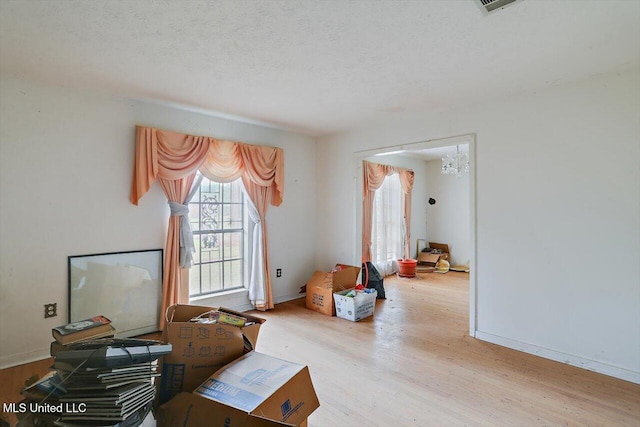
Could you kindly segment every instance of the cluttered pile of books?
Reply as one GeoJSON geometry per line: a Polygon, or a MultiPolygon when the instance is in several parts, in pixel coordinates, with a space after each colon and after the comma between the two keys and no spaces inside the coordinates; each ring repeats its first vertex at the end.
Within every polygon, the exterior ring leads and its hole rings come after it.
{"type": "Polygon", "coordinates": [[[23,390],[24,397],[30,404],[26,416],[38,418],[42,425],[63,426],[107,426],[132,427],[140,425],[149,412],[155,395],[154,378],[160,375],[157,371],[157,360],[160,356],[171,353],[172,345],[153,340],[115,338],[115,330],[108,319],[103,316],[96,317],[52,329],[55,341],[51,343],[51,354],[54,358],[53,371],[42,379],[23,390]]]}

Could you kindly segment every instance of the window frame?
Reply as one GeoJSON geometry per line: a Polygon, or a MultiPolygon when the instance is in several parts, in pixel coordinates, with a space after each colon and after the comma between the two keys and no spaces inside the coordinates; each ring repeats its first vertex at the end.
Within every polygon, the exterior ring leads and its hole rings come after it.
{"type": "Polygon", "coordinates": [[[248,203],[241,179],[227,183],[223,183],[211,180],[203,176],[198,190],[194,196],[189,202],[189,220],[191,224],[193,219],[192,212],[193,206],[197,206],[198,215],[197,220],[197,227],[192,230],[197,246],[191,269],[198,269],[198,275],[197,292],[192,293],[194,276],[193,270],[189,270],[188,279],[189,299],[199,299],[218,296],[230,292],[246,290],[250,271],[250,263],[252,252],[249,242],[252,234],[252,227],[249,227],[248,203]],[[202,262],[202,241],[201,236],[209,236],[216,235],[220,237],[220,248],[221,254],[220,259],[202,262]],[[202,266],[219,264],[221,269],[219,274],[222,280],[219,284],[219,289],[203,291],[202,266]],[[203,205],[211,205],[218,206],[221,211],[221,229],[202,229],[203,220],[202,209],[203,205]],[[240,275],[240,285],[230,286],[225,285],[225,263],[232,261],[241,261],[240,275]],[[241,254],[235,257],[225,258],[225,236],[231,236],[236,233],[241,233],[242,249],[241,254]],[[223,216],[226,206],[230,210],[233,205],[240,205],[241,211],[242,227],[225,228],[223,216]],[[217,183],[220,187],[220,201],[208,203],[202,201],[202,189],[203,183],[213,185],[217,183]],[[242,198],[241,202],[236,201],[232,202],[230,198],[225,201],[225,192],[231,190],[231,185],[238,185],[242,198]],[[228,189],[223,186],[229,185],[228,189]]]}

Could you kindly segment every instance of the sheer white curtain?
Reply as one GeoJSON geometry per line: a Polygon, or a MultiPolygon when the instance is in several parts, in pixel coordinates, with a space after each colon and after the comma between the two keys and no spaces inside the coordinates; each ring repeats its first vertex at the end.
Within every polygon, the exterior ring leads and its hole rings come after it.
{"type": "Polygon", "coordinates": [[[376,192],[374,197],[372,223],[372,262],[384,277],[397,271],[397,259],[403,257],[403,194],[398,173],[385,177],[382,185],[376,192]]]}
{"type": "Polygon", "coordinates": [[[252,239],[251,261],[249,269],[250,271],[249,284],[248,282],[249,298],[251,304],[255,306],[266,303],[265,286],[265,270],[262,265],[262,260],[264,257],[263,232],[262,222],[258,211],[255,205],[249,196],[245,187],[240,179],[241,188],[245,196],[245,204],[247,208],[250,221],[253,223],[252,239]]]}

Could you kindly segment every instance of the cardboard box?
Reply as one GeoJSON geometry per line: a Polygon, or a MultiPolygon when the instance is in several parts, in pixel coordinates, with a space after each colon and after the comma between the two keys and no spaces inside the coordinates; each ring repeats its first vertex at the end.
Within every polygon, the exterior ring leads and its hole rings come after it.
{"type": "Polygon", "coordinates": [[[212,375],[192,393],[181,393],[160,407],[157,413],[158,427],[198,427],[207,425],[231,427],[304,426],[309,415],[320,406],[307,367],[253,351],[232,362],[212,375]]]}
{"type": "Polygon", "coordinates": [[[360,273],[360,267],[350,266],[349,265],[337,264],[336,266],[342,269],[332,272],[328,272],[316,271],[306,286],[306,307],[320,313],[332,316],[336,314],[333,296],[335,292],[353,288],[360,273]]]}
{"type": "Polygon", "coordinates": [[[167,309],[167,323],[163,333],[162,340],[172,344],[173,348],[171,354],[164,356],[160,362],[161,379],[157,381],[158,387],[158,404],[164,403],[180,392],[185,391],[191,392],[213,373],[228,363],[243,355],[246,351],[253,350],[256,346],[260,325],[266,321],[261,318],[219,307],[218,311],[244,317],[252,324],[241,327],[226,324],[214,323],[210,324],[190,322],[191,319],[216,308],[190,305],[173,305],[167,309]],[[245,343],[249,349],[245,351],[245,343]]]}
{"type": "Polygon", "coordinates": [[[344,296],[352,290],[346,290],[334,294],[335,305],[336,309],[336,315],[341,318],[352,321],[358,321],[373,315],[377,296],[377,290],[369,293],[362,291],[357,291],[355,297],[350,297],[344,296]]]}
{"type": "Polygon", "coordinates": [[[429,247],[433,249],[439,249],[443,252],[440,254],[436,254],[424,252],[420,252],[418,255],[418,262],[423,263],[429,266],[433,266],[441,259],[449,260],[450,256],[448,244],[442,244],[433,242],[429,242],[429,247]]]}

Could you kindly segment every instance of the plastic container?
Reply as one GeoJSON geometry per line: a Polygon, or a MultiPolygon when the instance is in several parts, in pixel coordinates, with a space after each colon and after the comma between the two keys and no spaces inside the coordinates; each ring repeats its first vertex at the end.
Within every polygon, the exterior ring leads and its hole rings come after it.
{"type": "Polygon", "coordinates": [[[402,277],[415,277],[416,274],[417,260],[413,259],[398,259],[398,264],[399,270],[398,275],[402,277]]]}

